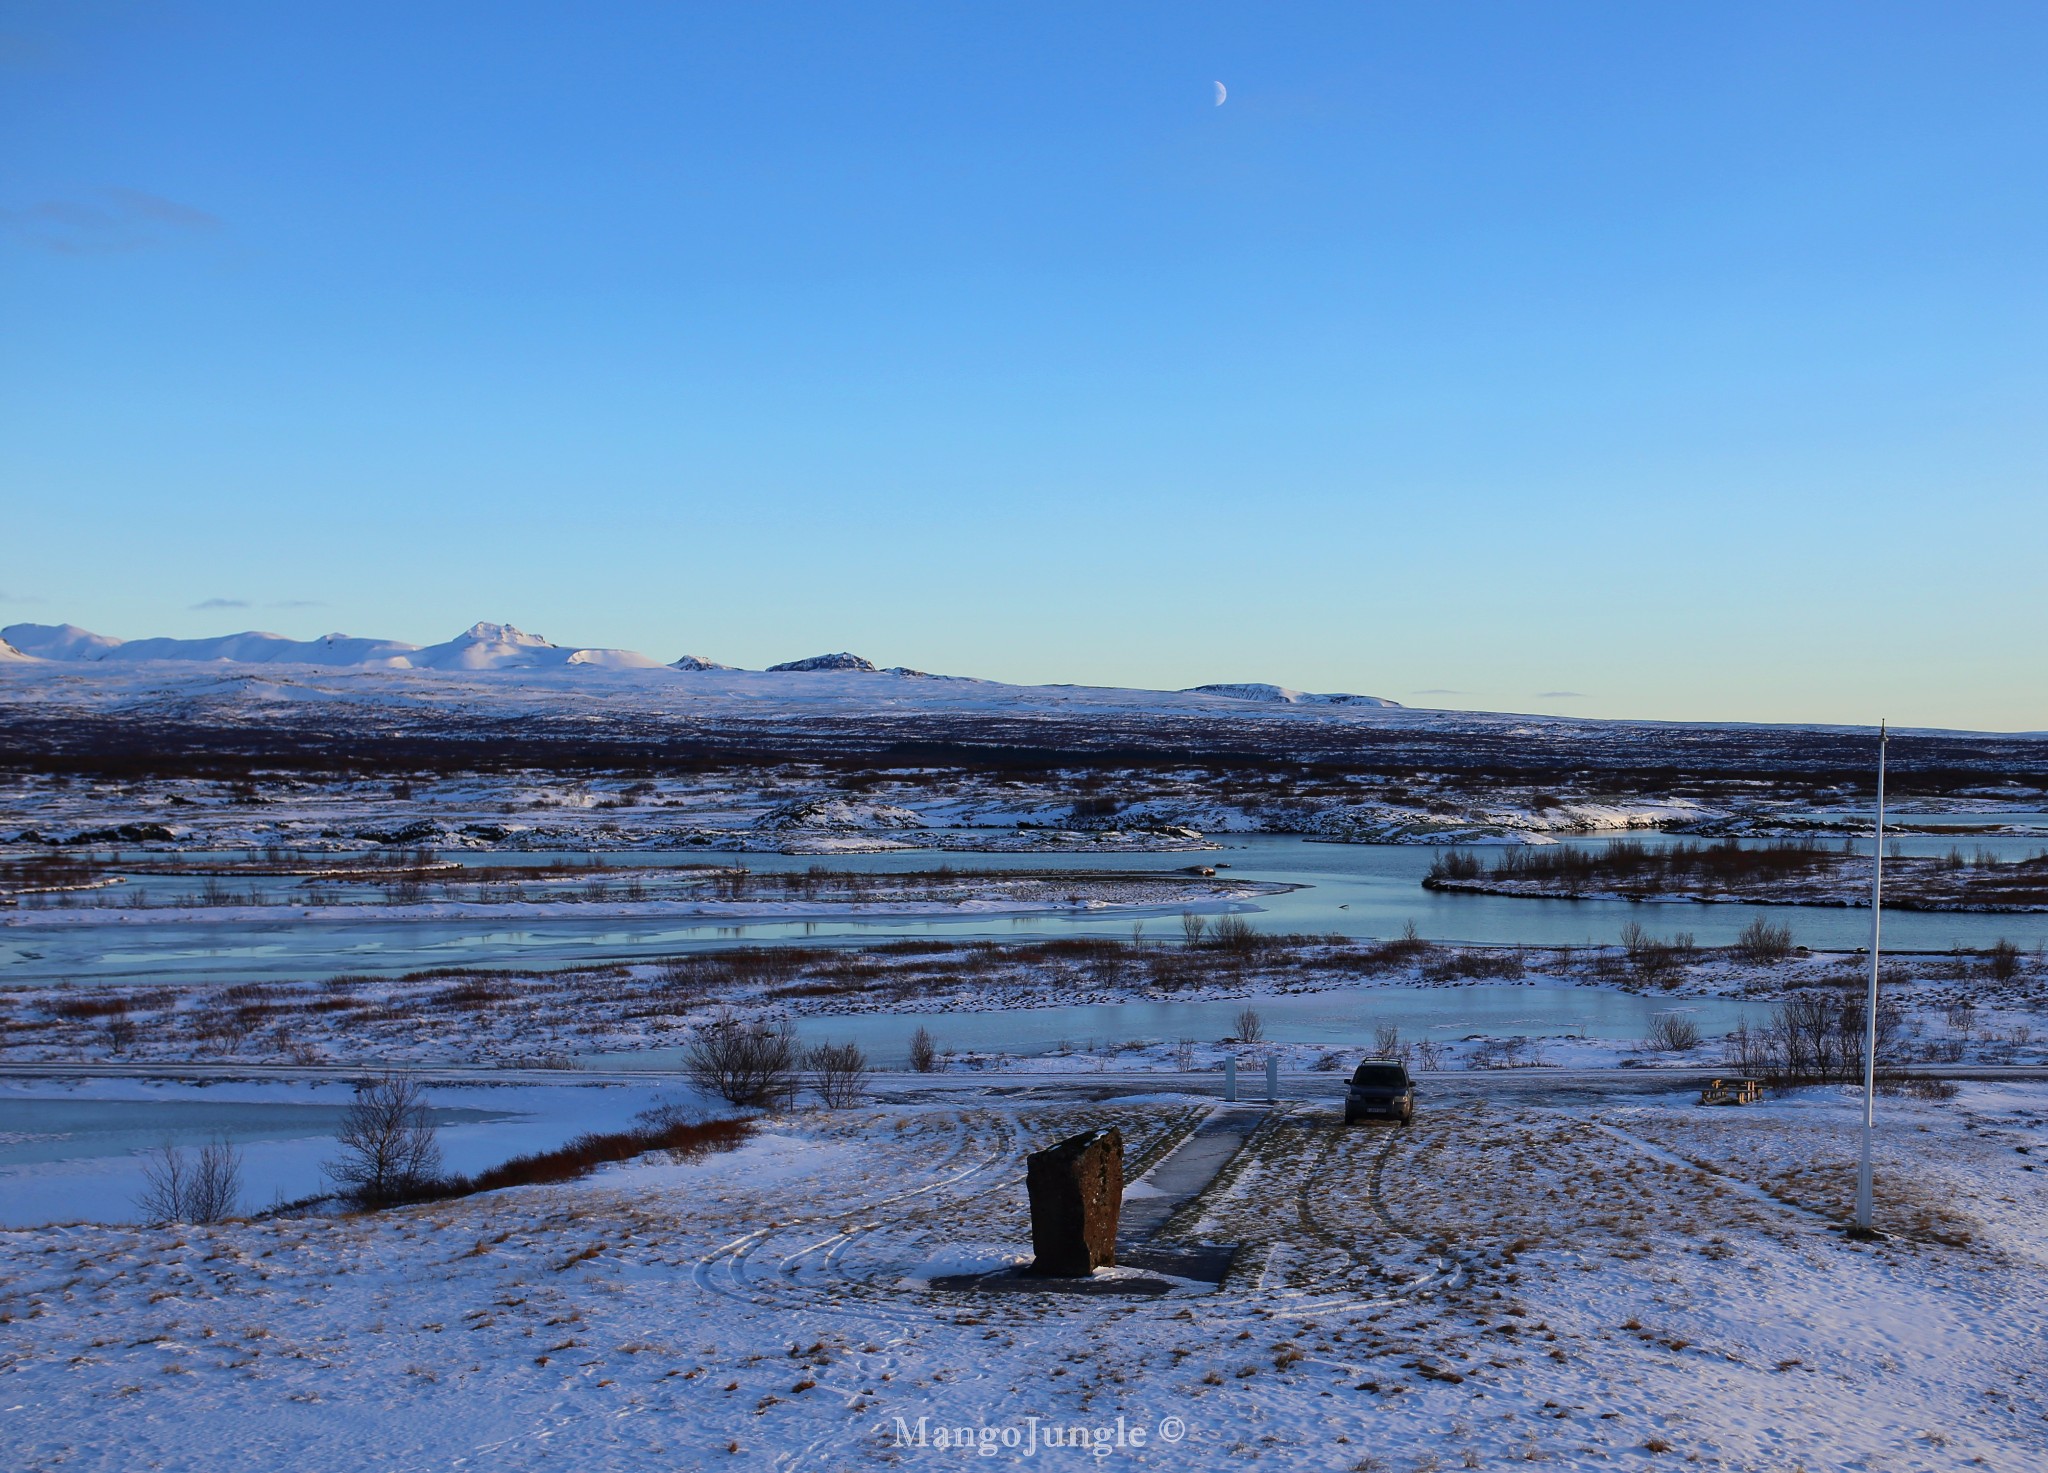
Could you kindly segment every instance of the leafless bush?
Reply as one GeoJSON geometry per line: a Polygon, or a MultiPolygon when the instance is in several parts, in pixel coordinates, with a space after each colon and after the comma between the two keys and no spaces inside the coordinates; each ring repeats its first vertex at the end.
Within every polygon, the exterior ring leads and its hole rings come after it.
{"type": "Polygon", "coordinates": [[[1207,928],[1207,918],[1193,912],[1184,912],[1181,917],[1181,925],[1185,944],[1191,948],[1200,943],[1207,928]]]}
{"type": "Polygon", "coordinates": [[[1441,1069],[1445,1061],[1445,1047],[1440,1041],[1425,1038],[1416,1042],[1415,1047],[1419,1067],[1426,1071],[1436,1071],[1441,1069]]]}
{"type": "MultiPolygon", "coordinates": [[[[1744,1069],[1780,1085],[1860,1081],[1864,1072],[1867,1012],[1860,988],[1801,991],[1777,1006],[1767,1030],[1738,1029],[1729,1042],[1745,1050],[1744,1069]]],[[[1895,1002],[1880,998],[1876,1015],[1876,1071],[1896,1074],[1902,1056],[1903,1018],[1895,1002]]]]}
{"type": "Polygon", "coordinates": [[[1750,922],[1739,935],[1731,949],[1738,960],[1752,965],[1767,965],[1782,962],[1792,954],[1793,937],[1790,925],[1774,924],[1759,916],[1750,922]]]}
{"type": "Polygon", "coordinates": [[[1173,1052],[1173,1060],[1175,1069],[1180,1072],[1189,1072],[1193,1071],[1196,1055],[1196,1040],[1189,1038],[1181,1038],[1175,1041],[1173,1052]]]}
{"type": "Polygon", "coordinates": [[[1751,1027],[1746,1020],[1739,1023],[1722,1038],[1723,1062],[1739,1073],[1746,1076],[1766,1076],[1775,1073],[1772,1034],[1767,1030],[1751,1027]]]}
{"type": "Polygon", "coordinates": [[[855,1043],[817,1045],[806,1052],[804,1062],[811,1086],[825,1106],[832,1109],[846,1108],[858,1104],[865,1093],[871,1073],[866,1055],[855,1043]]]}
{"type": "Polygon", "coordinates": [[[1631,921],[1622,927],[1621,942],[1636,979],[1645,984],[1666,987],[1676,986],[1682,964],[1696,956],[1698,949],[1691,932],[1679,932],[1668,942],[1651,936],[1639,923],[1631,921]]]}
{"type": "Polygon", "coordinates": [[[345,1112],[337,1137],[341,1156],[323,1166],[328,1176],[366,1206],[387,1205],[429,1190],[438,1177],[442,1160],[436,1131],[421,1083],[409,1075],[388,1073],[359,1085],[355,1099],[345,1112]]]}
{"type": "Polygon", "coordinates": [[[1690,1018],[1680,1013],[1667,1013],[1656,1014],[1651,1020],[1645,1042],[1647,1048],[1658,1051],[1688,1052],[1698,1047],[1702,1041],[1699,1026],[1690,1018]]]}
{"type": "Polygon", "coordinates": [[[697,1028],[684,1052],[684,1070],[695,1084],[736,1105],[768,1107],[792,1097],[795,1088],[798,1052],[793,1034],[787,1025],[744,1019],[727,1010],[697,1028]]]}
{"type": "Polygon", "coordinates": [[[1399,1057],[1401,1052],[1400,1032],[1398,1026],[1390,1023],[1382,1023],[1375,1026],[1374,1033],[1375,1044],[1374,1049],[1375,1056],[1384,1059],[1394,1059],[1399,1057]]]}
{"type": "Polygon", "coordinates": [[[1213,929],[1213,938],[1216,945],[1223,950],[1242,955],[1251,951],[1258,945],[1257,933],[1243,917],[1231,913],[1218,918],[1213,929]]]}
{"type": "Polygon", "coordinates": [[[1987,954],[1988,966],[1993,979],[2001,983],[2010,981],[2020,972],[2021,953],[2017,945],[2002,936],[1992,945],[1987,954]]]}
{"type": "Polygon", "coordinates": [[[1256,1043],[1262,1041],[1266,1035],[1262,1017],[1255,1007],[1246,1006],[1235,1015],[1236,1038],[1245,1043],[1256,1043]]]}
{"type": "Polygon", "coordinates": [[[937,1064],[937,1048],[934,1038],[927,1028],[920,1024],[911,1037],[908,1047],[909,1062],[912,1069],[920,1073],[936,1072],[937,1064]]]}
{"type": "Polygon", "coordinates": [[[1959,1092],[1959,1085],[1949,1080],[1919,1075],[1900,1074],[1880,1081],[1880,1092],[1902,1094],[1912,1098],[1943,1100],[1955,1098],[1959,1092]]]}
{"type": "Polygon", "coordinates": [[[152,1226],[175,1222],[212,1224],[234,1214],[240,1194],[242,1156],[225,1138],[217,1138],[199,1149],[195,1157],[189,1160],[182,1149],[166,1141],[144,1162],[144,1189],[136,1203],[141,1214],[152,1226]]]}

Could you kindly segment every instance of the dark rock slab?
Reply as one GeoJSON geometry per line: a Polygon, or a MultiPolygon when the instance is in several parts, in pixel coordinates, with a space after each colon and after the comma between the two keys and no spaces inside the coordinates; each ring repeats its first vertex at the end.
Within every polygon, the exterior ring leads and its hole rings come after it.
{"type": "Polygon", "coordinates": [[[1027,1272],[1036,1277],[1083,1279],[1100,1267],[1114,1265],[1123,1189],[1123,1140],[1116,1127],[1074,1135],[1027,1158],[1027,1187],[1030,1203],[1034,1260],[1027,1272]]]}

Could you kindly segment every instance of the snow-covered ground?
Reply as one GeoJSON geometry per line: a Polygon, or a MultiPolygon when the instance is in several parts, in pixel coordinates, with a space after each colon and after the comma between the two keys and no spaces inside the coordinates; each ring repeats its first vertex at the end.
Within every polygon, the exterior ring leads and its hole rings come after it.
{"type": "Polygon", "coordinates": [[[1542,799],[1447,779],[1388,782],[1366,775],[1298,779],[1283,773],[1222,781],[1199,768],[1164,765],[1113,772],[1056,770],[1020,776],[908,769],[865,777],[855,795],[829,769],[796,761],[779,768],[718,770],[686,775],[572,775],[546,771],[348,778],[279,770],[229,780],[0,776],[0,846],[11,842],[27,853],[87,845],[155,850],[285,848],[330,854],[398,845],[473,850],[767,849],[798,853],[907,849],[1091,851],[1213,848],[1204,835],[1258,832],[1303,834],[1333,842],[1419,844],[1552,844],[1575,837],[1699,825],[1762,812],[1754,802],[1611,797],[1597,790],[1542,799]]]}
{"type": "Polygon", "coordinates": [[[682,1165],[648,1157],[584,1180],[384,1213],[156,1230],[84,1227],[0,1234],[0,1410],[10,1468],[44,1469],[687,1468],[825,1469],[959,1465],[988,1439],[997,1465],[1433,1470],[1506,1466],[2022,1470],[2048,1459],[2039,1324],[2048,1304],[2039,1153],[2048,1149],[2048,1090],[1971,1084],[1952,1102],[1884,1104],[1877,1165],[1883,1242],[1861,1246],[1840,1237],[1861,1110],[1852,1094],[1819,1091],[1745,1110],[1701,1111],[1682,1098],[1435,1092],[1413,1129],[1341,1128],[1322,1105],[1280,1106],[1167,1237],[1239,1245],[1234,1269],[1216,1291],[1188,1283],[1159,1299],[953,1294],[930,1280],[1028,1253],[1021,1153],[1088,1124],[1118,1123],[1140,1171],[1214,1102],[1161,1095],[1078,1100],[942,1099],[770,1119],[742,1149],[682,1165]]]}

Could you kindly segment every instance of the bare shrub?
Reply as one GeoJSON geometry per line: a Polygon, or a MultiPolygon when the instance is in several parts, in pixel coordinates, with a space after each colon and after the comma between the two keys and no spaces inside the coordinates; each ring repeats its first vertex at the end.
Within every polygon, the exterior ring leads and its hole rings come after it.
{"type": "Polygon", "coordinates": [[[871,1074],[866,1054],[854,1043],[816,1045],[805,1053],[804,1062],[810,1085],[825,1106],[832,1109],[846,1108],[858,1104],[865,1093],[871,1074]]]}
{"type": "Polygon", "coordinates": [[[1390,1023],[1382,1023],[1375,1026],[1374,1033],[1374,1052],[1376,1057],[1387,1059],[1394,1059],[1401,1056],[1400,1032],[1398,1026],[1390,1023]]]}
{"type": "Polygon", "coordinates": [[[200,1148],[186,1191],[185,1219],[194,1222],[216,1222],[234,1215],[240,1193],[241,1179],[241,1154],[224,1138],[216,1138],[200,1148]]]}
{"type": "Polygon", "coordinates": [[[1200,943],[1207,928],[1207,918],[1193,912],[1184,912],[1181,917],[1181,925],[1185,944],[1191,948],[1200,943]]]}
{"type": "Polygon", "coordinates": [[[1776,1073],[1771,1031],[1753,1028],[1745,1021],[1740,1022],[1722,1038],[1723,1061],[1744,1076],[1764,1076],[1776,1073]]]}
{"type": "Polygon", "coordinates": [[[1759,916],[1743,929],[1731,949],[1738,961],[1755,965],[1767,965],[1782,962],[1792,954],[1793,936],[1790,925],[1774,924],[1759,916]]]}
{"type": "Polygon", "coordinates": [[[1988,967],[1993,978],[2000,983],[2009,982],[2019,974],[2021,959],[2020,948],[2008,939],[2001,937],[1992,945],[1987,954],[1988,967]]]}
{"type": "Polygon", "coordinates": [[[336,1138],[341,1155],[323,1166],[328,1176],[363,1204],[377,1207],[430,1192],[440,1173],[441,1153],[423,1086],[410,1075],[387,1073],[358,1086],[356,1098],[346,1111],[336,1138]]]}
{"type": "Polygon", "coordinates": [[[1447,880],[1470,881],[1479,879],[1483,872],[1479,856],[1467,851],[1452,849],[1438,854],[1433,858],[1426,882],[1447,880]]]}
{"type": "Polygon", "coordinates": [[[1959,1092],[1959,1086],[1950,1080],[1920,1075],[1900,1075],[1880,1082],[1881,1092],[1902,1094],[1914,1098],[1933,1100],[1946,1100],[1955,1098],[1959,1092]]]}
{"type": "Polygon", "coordinates": [[[1688,1052],[1699,1047],[1702,1040],[1699,1027],[1689,1016],[1677,1013],[1661,1013],[1651,1019],[1645,1042],[1647,1048],[1658,1051],[1688,1052]]]}
{"type": "Polygon", "coordinates": [[[1691,932],[1679,932],[1668,942],[1651,936],[1638,922],[1630,921],[1621,930],[1621,943],[1636,980],[1645,984],[1666,987],[1676,986],[1682,964],[1696,956],[1697,947],[1691,932]]]}
{"type": "Polygon", "coordinates": [[[179,1221],[182,1217],[187,1167],[183,1151],[167,1141],[146,1159],[144,1166],[144,1189],[137,1199],[137,1207],[145,1221],[155,1226],[179,1221]]]}
{"type": "Polygon", "coordinates": [[[1445,1061],[1445,1047],[1440,1041],[1425,1038],[1416,1042],[1415,1049],[1419,1067],[1426,1071],[1436,1071],[1441,1069],[1445,1061]]]}
{"type": "Polygon", "coordinates": [[[1256,1043],[1262,1041],[1266,1035],[1262,1017],[1255,1007],[1246,1006],[1235,1015],[1236,1038],[1245,1043],[1256,1043]]]}
{"type": "Polygon", "coordinates": [[[458,1179],[444,1184],[447,1196],[492,1191],[514,1186],[574,1180],[602,1165],[658,1150],[680,1165],[714,1151],[731,1150],[744,1143],[752,1131],[751,1121],[735,1119],[692,1122],[672,1107],[641,1113],[641,1128],[607,1133],[587,1133],[554,1150],[513,1158],[472,1178],[458,1179]]]}
{"type": "MultiPolygon", "coordinates": [[[[1802,991],[1779,1005],[1758,1049],[1764,1068],[1755,1069],[1777,1084],[1860,1081],[1864,1071],[1867,1012],[1860,988],[1802,991]]],[[[1880,1075],[1897,1073],[1905,1020],[1895,1002],[1880,997],[1876,1014],[1876,1070],[1880,1075]]]]}
{"type": "Polygon", "coordinates": [[[937,1048],[933,1036],[927,1028],[921,1025],[912,1033],[908,1047],[909,1062],[913,1071],[921,1073],[935,1072],[937,1068],[937,1048]]]}
{"type": "Polygon", "coordinates": [[[1181,1038],[1175,1041],[1173,1052],[1173,1060],[1175,1069],[1180,1072],[1191,1072],[1194,1067],[1196,1055],[1196,1040],[1189,1038],[1181,1038]]]}
{"type": "Polygon", "coordinates": [[[1251,925],[1242,917],[1231,913],[1217,918],[1213,930],[1214,943],[1220,948],[1231,953],[1243,954],[1252,951],[1258,944],[1257,934],[1251,925]]]}
{"type": "Polygon", "coordinates": [[[744,1019],[726,1010],[697,1028],[684,1052],[684,1070],[694,1083],[735,1105],[768,1107],[792,1097],[795,1088],[798,1051],[793,1034],[787,1025],[744,1019]]]}

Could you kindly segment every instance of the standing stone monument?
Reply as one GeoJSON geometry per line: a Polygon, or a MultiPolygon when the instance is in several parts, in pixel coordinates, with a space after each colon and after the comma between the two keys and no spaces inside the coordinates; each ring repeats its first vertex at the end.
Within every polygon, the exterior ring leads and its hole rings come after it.
{"type": "Polygon", "coordinates": [[[1034,1261],[1027,1272],[1038,1277],[1087,1277],[1098,1267],[1113,1265],[1123,1186],[1123,1143],[1119,1129],[1112,1127],[1075,1135],[1027,1157],[1027,1185],[1031,1209],[1034,1261]]]}

